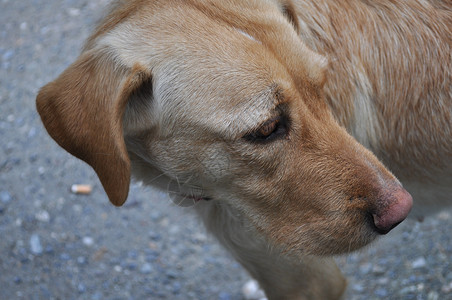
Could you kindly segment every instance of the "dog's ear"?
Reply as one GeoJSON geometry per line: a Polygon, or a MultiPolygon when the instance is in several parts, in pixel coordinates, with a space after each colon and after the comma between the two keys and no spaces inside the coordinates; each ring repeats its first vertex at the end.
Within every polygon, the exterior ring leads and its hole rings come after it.
{"type": "Polygon", "coordinates": [[[114,205],[119,206],[125,202],[128,196],[130,180],[130,160],[127,153],[123,135],[122,119],[130,94],[144,82],[150,80],[150,73],[144,68],[137,65],[132,68],[121,66],[112,59],[91,50],[84,53],[54,81],[43,87],[37,97],[37,109],[48,132],[57,143],[70,153],[91,165],[97,174],[110,200],[114,205]]]}
{"type": "Polygon", "coordinates": [[[300,34],[300,28],[298,18],[295,9],[294,5],[291,0],[280,0],[280,8],[282,12],[293,26],[298,34],[299,32],[300,34]]]}

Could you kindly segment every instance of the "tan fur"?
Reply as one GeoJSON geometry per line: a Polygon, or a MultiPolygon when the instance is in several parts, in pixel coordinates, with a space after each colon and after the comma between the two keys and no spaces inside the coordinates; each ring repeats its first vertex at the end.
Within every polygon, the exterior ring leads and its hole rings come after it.
{"type": "Polygon", "coordinates": [[[329,82],[326,91],[330,104],[343,125],[353,132],[357,126],[363,125],[369,128],[371,124],[356,123],[363,111],[356,112],[353,107],[359,99],[366,100],[371,108],[366,110],[378,116],[374,118],[373,133],[361,138],[368,141],[370,148],[387,161],[390,166],[398,171],[417,175],[420,171],[424,175],[433,165],[443,167],[444,160],[451,157],[452,116],[451,105],[452,86],[450,81],[452,72],[452,22],[451,3],[447,1],[377,1],[349,1],[345,3],[336,1],[297,1],[297,14],[304,23],[303,40],[314,49],[329,57],[331,62],[328,74],[329,82]],[[325,15],[332,16],[326,20],[325,15]]]}
{"type": "Polygon", "coordinates": [[[402,181],[420,203],[417,214],[422,214],[434,202],[437,208],[449,204],[452,182],[452,33],[452,5],[446,1],[346,1],[234,0],[140,1],[118,1],[88,41],[81,56],[61,76],[41,90],[37,99],[38,110],[49,133],[62,147],[94,167],[113,205],[122,205],[127,197],[131,172],[137,179],[177,194],[176,201],[191,202],[206,226],[260,284],[270,299],[338,299],[345,290],[345,281],[329,255],[347,252],[364,246],[404,218],[411,207],[411,198],[397,180],[365,146],[376,154],[402,181]],[[249,135],[261,131],[274,118],[287,121],[276,139],[264,142],[250,140],[249,135]]]}

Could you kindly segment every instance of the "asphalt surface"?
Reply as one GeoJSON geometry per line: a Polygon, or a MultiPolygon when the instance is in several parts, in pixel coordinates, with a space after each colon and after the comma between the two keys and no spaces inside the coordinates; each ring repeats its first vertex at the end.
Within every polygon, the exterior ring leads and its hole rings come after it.
{"type": "MultiPolygon", "coordinates": [[[[66,0],[0,0],[0,268],[0,299],[242,299],[241,287],[249,278],[245,271],[209,236],[187,208],[175,207],[164,193],[133,183],[129,199],[123,208],[116,208],[111,205],[93,171],[85,164],[67,154],[50,139],[44,130],[35,109],[35,98],[39,88],[62,72],[77,56],[85,39],[102,13],[108,1],[66,0]],[[94,185],[90,195],[77,195],[70,192],[71,185],[78,183],[94,185]]],[[[382,240],[357,253],[338,258],[339,263],[350,281],[348,299],[452,299],[452,211],[445,211],[422,222],[408,220],[382,240]]]]}

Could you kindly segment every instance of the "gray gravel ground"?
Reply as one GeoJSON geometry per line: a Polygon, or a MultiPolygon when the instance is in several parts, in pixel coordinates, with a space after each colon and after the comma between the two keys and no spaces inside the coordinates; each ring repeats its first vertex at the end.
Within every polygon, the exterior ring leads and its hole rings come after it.
{"type": "MultiPolygon", "coordinates": [[[[83,42],[99,17],[108,1],[68,0],[0,0],[0,140],[0,299],[242,299],[240,288],[249,278],[243,269],[224,252],[188,212],[190,208],[175,208],[164,193],[133,184],[128,202],[120,209],[111,206],[92,170],[60,149],[46,134],[35,111],[35,97],[39,87],[53,79],[76,58],[83,42]],[[87,196],[73,195],[69,190],[73,183],[89,183],[94,185],[93,193],[87,196]]],[[[446,211],[421,223],[410,219],[398,228],[399,234],[392,234],[361,252],[337,259],[350,280],[349,299],[452,299],[452,242],[451,238],[452,212],[446,211]]]]}

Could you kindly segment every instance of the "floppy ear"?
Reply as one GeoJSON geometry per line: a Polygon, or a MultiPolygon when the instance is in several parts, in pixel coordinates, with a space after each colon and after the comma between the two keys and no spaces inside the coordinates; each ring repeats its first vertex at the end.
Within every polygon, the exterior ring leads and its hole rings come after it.
{"type": "Polygon", "coordinates": [[[130,95],[134,91],[145,81],[150,79],[150,74],[142,67],[135,65],[132,69],[122,66],[92,50],[84,53],[54,81],[48,84],[41,89],[37,97],[37,108],[45,127],[52,138],[62,147],[70,153],[91,165],[97,174],[111,202],[117,206],[122,205],[127,199],[130,181],[130,160],[124,143],[122,121],[126,105],[130,95]]]}

